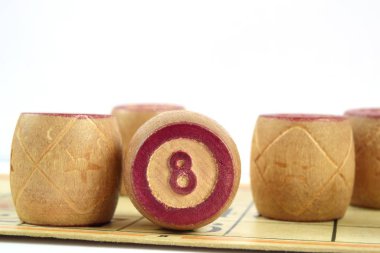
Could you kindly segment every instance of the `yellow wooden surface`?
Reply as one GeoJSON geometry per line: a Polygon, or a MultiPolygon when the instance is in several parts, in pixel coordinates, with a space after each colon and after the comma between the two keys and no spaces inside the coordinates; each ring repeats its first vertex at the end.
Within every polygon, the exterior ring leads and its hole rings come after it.
{"type": "Polygon", "coordinates": [[[315,223],[300,223],[269,220],[259,216],[253,203],[249,186],[242,186],[239,190],[237,196],[232,205],[224,215],[211,224],[195,231],[189,232],[175,232],[161,229],[144,218],[139,214],[126,197],[120,198],[114,219],[107,225],[96,227],[45,227],[23,224],[18,218],[13,208],[7,176],[0,176],[0,235],[10,235],[34,237],[44,237],[110,242],[184,246],[189,247],[271,250],[279,250],[313,252],[380,252],[380,211],[350,207],[345,217],[338,221],[315,223]]]}

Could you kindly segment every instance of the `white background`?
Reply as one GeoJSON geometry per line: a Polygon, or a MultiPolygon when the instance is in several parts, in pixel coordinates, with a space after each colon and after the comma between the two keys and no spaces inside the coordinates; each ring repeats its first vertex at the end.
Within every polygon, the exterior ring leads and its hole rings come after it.
{"type": "MultiPolygon", "coordinates": [[[[269,0],[251,1],[180,1],[176,0],[134,1],[16,1],[0,0],[0,160],[9,160],[11,139],[19,113],[26,111],[100,113],[109,113],[113,106],[124,103],[147,102],[177,103],[214,118],[228,130],[237,143],[242,159],[242,182],[249,182],[249,158],[251,137],[257,116],[262,113],[294,112],[340,114],[347,109],[357,107],[380,106],[380,1],[273,1],[269,0]]],[[[1,166],[0,173],[8,172],[8,166],[1,166]]]]}
{"type": "MultiPolygon", "coordinates": [[[[9,159],[11,139],[19,112],[33,111],[109,113],[114,105],[135,102],[165,102],[183,104],[189,109],[203,113],[219,121],[230,133],[238,145],[243,163],[243,181],[248,182],[249,155],[251,138],[256,118],[261,113],[294,112],[327,113],[339,114],[348,108],[367,106],[380,106],[380,1],[372,1],[193,1],[8,1],[0,0],[0,158],[9,159]]],[[[9,168],[0,168],[4,173],[9,168]]]]}

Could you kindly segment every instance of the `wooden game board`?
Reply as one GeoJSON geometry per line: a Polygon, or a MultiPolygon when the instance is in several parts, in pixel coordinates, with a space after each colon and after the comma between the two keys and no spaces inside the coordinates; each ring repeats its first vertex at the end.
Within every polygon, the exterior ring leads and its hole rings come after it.
{"type": "Polygon", "coordinates": [[[207,226],[192,232],[175,232],[161,229],[142,217],[126,197],[120,198],[114,219],[107,225],[96,227],[46,227],[23,224],[18,218],[14,210],[9,189],[8,176],[0,176],[0,235],[6,235],[68,239],[108,242],[182,246],[191,247],[267,250],[318,252],[380,252],[380,211],[350,207],[345,217],[338,221],[315,223],[305,223],[285,222],[270,220],[260,217],[253,203],[249,186],[241,186],[238,193],[231,207],[219,219],[207,226]]]}

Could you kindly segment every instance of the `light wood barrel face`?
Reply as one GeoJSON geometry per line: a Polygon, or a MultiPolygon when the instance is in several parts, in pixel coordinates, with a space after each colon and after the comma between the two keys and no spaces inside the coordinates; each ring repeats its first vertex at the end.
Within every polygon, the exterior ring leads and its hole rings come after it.
{"type": "Polygon", "coordinates": [[[211,152],[204,143],[189,139],[179,138],[167,142],[160,146],[152,155],[147,170],[148,183],[154,197],[162,203],[173,208],[182,208],[195,207],[209,197],[212,192],[213,192],[218,174],[218,170],[216,162],[211,152]],[[170,186],[168,187],[168,181],[170,186]]]}

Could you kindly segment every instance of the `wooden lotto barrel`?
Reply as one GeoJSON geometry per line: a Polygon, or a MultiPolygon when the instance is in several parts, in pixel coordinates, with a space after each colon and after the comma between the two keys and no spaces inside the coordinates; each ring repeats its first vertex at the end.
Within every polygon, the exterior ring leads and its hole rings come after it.
{"type": "Polygon", "coordinates": [[[355,160],[354,155],[354,145],[351,126],[346,117],[322,115],[273,114],[275,115],[262,115],[258,118],[252,142],[251,165],[251,181],[255,204],[260,214],[269,218],[293,221],[321,221],[341,218],[349,205],[353,189],[355,160]]]}
{"type": "Polygon", "coordinates": [[[356,109],[347,111],[345,114],[349,119],[353,129],[356,151],[356,171],[354,189],[352,200],[353,205],[380,209],[380,129],[380,108],[373,108],[371,109],[356,109]]]}
{"type": "Polygon", "coordinates": [[[240,178],[240,160],[236,146],[226,131],[214,121],[202,115],[187,111],[174,111],[160,114],[145,123],[136,133],[132,139],[125,158],[123,171],[125,179],[127,191],[132,202],[143,215],[154,223],[166,228],[181,230],[190,230],[206,225],[220,216],[229,206],[237,191],[240,178]]]}
{"type": "Polygon", "coordinates": [[[19,118],[15,131],[12,146],[10,181],[14,204],[19,218],[26,223],[41,225],[68,226],[80,226],[106,223],[110,221],[116,207],[119,188],[119,181],[121,169],[121,147],[115,119],[110,115],[73,114],[31,113],[23,113],[19,118]]]}

